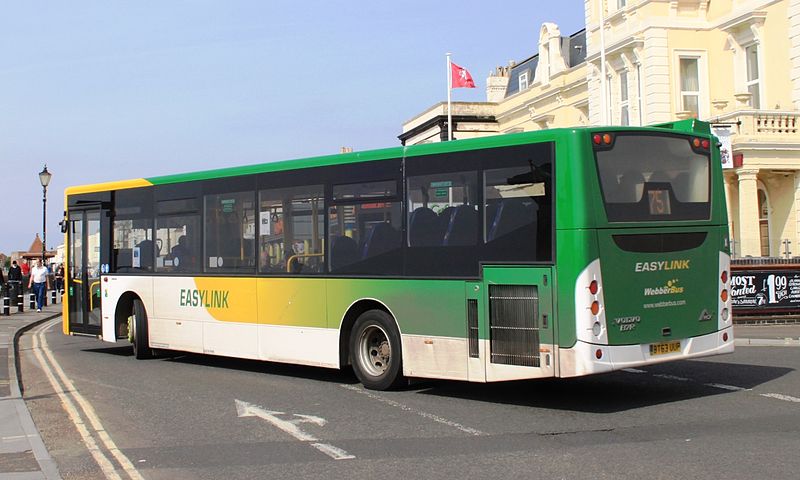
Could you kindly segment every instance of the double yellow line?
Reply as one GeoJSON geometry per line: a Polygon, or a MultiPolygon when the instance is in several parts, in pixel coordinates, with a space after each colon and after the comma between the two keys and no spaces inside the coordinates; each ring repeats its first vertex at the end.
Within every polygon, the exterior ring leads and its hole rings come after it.
{"type": "Polygon", "coordinates": [[[32,350],[53,389],[58,396],[71,421],[75,426],[85,446],[108,480],[119,480],[123,478],[106,452],[113,457],[126,477],[132,480],[145,480],[132,463],[119,449],[108,434],[91,404],[80,394],[75,386],[65,373],[49,348],[45,334],[47,330],[58,324],[62,320],[56,319],[46,322],[34,329],[33,336],[32,350]]]}

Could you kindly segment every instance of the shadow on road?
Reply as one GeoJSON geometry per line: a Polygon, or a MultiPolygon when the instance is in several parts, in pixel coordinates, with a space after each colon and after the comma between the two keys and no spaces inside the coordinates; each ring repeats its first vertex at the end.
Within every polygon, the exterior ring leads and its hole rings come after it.
{"type": "MultiPolygon", "coordinates": [[[[210,355],[204,355],[164,350],[158,350],[155,357],[148,361],[164,361],[204,366],[214,368],[229,369],[289,377],[295,377],[318,381],[350,384],[359,383],[349,367],[341,370],[254,360],[240,359],[210,355]]],[[[119,347],[84,349],[85,352],[121,356],[128,356],[133,357],[133,351],[131,346],[123,346],[119,347]]]]}
{"type": "MultiPolygon", "coordinates": [[[[755,389],[761,385],[786,375],[795,370],[788,368],[692,360],[662,364],[646,367],[644,373],[619,372],[569,379],[545,379],[482,384],[440,380],[416,380],[399,392],[405,395],[409,393],[557,410],[596,413],[610,413],[718,395],[733,394],[736,389],[755,389]],[[718,385],[735,387],[727,389],[718,385]]],[[[349,367],[341,370],[177,352],[160,351],[154,360],[288,377],[293,377],[322,382],[357,385],[358,381],[349,367]]],[[[133,356],[131,346],[87,349],[86,352],[119,356],[133,356]]],[[[385,392],[380,395],[393,396],[393,392],[385,392]]]]}
{"type": "Polygon", "coordinates": [[[419,385],[417,391],[421,394],[548,409],[595,413],[612,413],[645,407],[712,396],[737,393],[732,387],[743,389],[752,389],[792,372],[791,368],[757,366],[711,362],[686,361],[647,367],[645,373],[614,372],[606,374],[569,379],[550,379],[506,382],[494,384],[471,384],[459,382],[441,382],[419,385]]]}

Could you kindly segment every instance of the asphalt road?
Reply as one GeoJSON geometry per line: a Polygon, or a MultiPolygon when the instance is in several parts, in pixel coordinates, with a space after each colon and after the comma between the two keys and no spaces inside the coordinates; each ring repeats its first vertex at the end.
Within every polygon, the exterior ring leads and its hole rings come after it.
{"type": "Polygon", "coordinates": [[[81,478],[135,478],[156,479],[355,478],[408,479],[417,478],[589,478],[708,479],[797,478],[800,465],[800,347],[740,347],[733,355],[673,363],[581,379],[520,382],[484,385],[445,381],[424,381],[397,392],[366,392],[349,372],[193,355],[175,355],[137,362],[129,345],[114,346],[91,338],[62,336],[58,326],[22,337],[22,376],[27,404],[64,479],[81,478]],[[40,365],[44,361],[57,380],[55,388],[40,365]],[[100,456],[110,459],[105,472],[97,465],[100,456]],[[77,428],[64,405],[72,403],[77,428]],[[53,356],[42,355],[45,341],[53,356]],[[59,377],[55,362],[64,370],[59,377]]]}

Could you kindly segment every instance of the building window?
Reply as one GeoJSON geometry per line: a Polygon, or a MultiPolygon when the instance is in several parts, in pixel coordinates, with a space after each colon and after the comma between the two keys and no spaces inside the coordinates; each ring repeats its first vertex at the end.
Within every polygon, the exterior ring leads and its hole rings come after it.
{"type": "Polygon", "coordinates": [[[628,0],[617,0],[617,9],[619,10],[625,8],[627,1],[628,0]]]}
{"type": "Polygon", "coordinates": [[[769,202],[765,191],[759,188],[758,193],[759,223],[761,256],[766,257],[770,256],[770,240],[769,217],[769,202]]]}
{"type": "Polygon", "coordinates": [[[628,81],[628,71],[622,71],[619,76],[620,84],[620,125],[626,126],[630,124],[629,115],[629,104],[628,81]]]}
{"type": "Polygon", "coordinates": [[[604,87],[604,93],[606,100],[606,121],[609,125],[613,123],[613,115],[612,90],[612,78],[610,74],[606,76],[606,81],[604,87]]]}
{"type": "Polygon", "coordinates": [[[680,80],[681,102],[681,110],[691,112],[692,116],[696,118],[699,116],[700,94],[699,79],[699,59],[696,57],[682,57],[679,59],[680,65],[680,80]]]}
{"type": "Polygon", "coordinates": [[[751,96],[751,108],[760,109],[760,90],[761,92],[760,83],[758,52],[758,44],[752,44],[744,48],[745,52],[747,72],[747,89],[751,96]]]}
{"type": "Polygon", "coordinates": [[[527,71],[522,73],[519,76],[519,91],[522,91],[527,89],[529,84],[528,81],[528,73],[527,71]]]}

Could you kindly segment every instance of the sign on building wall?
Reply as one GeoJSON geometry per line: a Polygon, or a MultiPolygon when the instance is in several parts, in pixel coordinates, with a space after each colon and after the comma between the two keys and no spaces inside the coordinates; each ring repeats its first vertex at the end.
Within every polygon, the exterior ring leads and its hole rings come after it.
{"type": "Polygon", "coordinates": [[[789,313],[793,311],[800,311],[800,272],[796,270],[743,270],[731,272],[731,296],[733,307],[736,311],[746,310],[755,313],[759,311],[780,310],[789,313]]]}
{"type": "Polygon", "coordinates": [[[720,155],[722,167],[724,169],[729,168],[733,168],[733,155],[731,143],[731,135],[732,137],[731,125],[727,124],[720,124],[716,125],[712,124],[711,127],[712,131],[718,138],[720,142],[720,155]]]}

